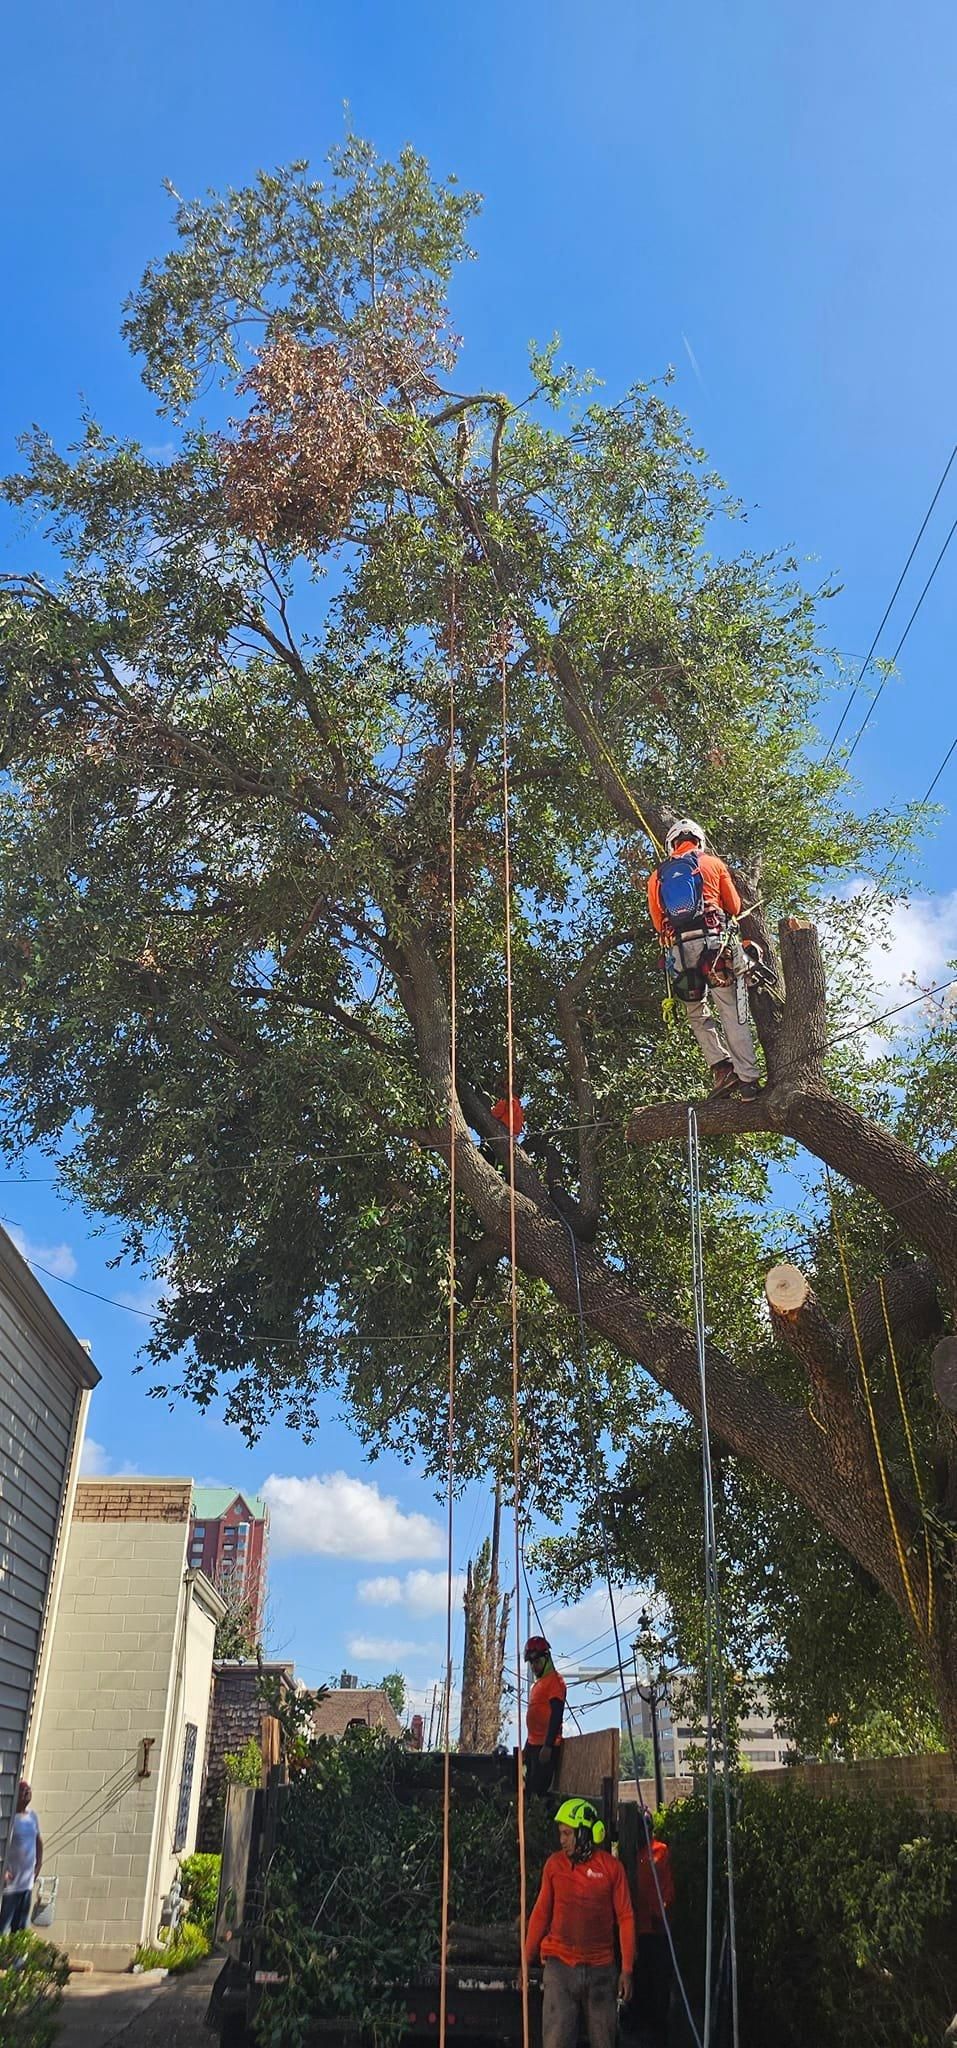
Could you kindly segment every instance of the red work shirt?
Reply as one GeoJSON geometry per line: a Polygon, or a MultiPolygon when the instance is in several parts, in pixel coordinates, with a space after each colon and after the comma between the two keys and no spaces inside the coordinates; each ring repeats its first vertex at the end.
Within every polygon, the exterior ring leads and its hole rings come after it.
{"type": "Polygon", "coordinates": [[[661,1932],[663,1927],[662,1902],[667,1913],[674,1903],[675,1889],[670,1854],[667,1844],[653,1837],[650,1848],[644,1843],[640,1846],[637,1862],[636,1903],[636,1923],[638,1936],[661,1932]],[[658,1883],[656,1887],[652,1864],[653,1857],[658,1883]],[[662,1894],[659,1902],[658,1886],[662,1894]]]}
{"type": "MultiPolygon", "coordinates": [[[[526,1713],[526,1731],[528,1743],[538,1748],[547,1742],[553,1702],[560,1702],[563,1709],[567,1694],[566,1681],[551,1664],[542,1676],[536,1679],[529,1692],[526,1713]]],[[[560,1724],[554,1741],[556,1747],[562,1740],[560,1724]]]]}
{"type": "Polygon", "coordinates": [[[524,1131],[525,1125],[524,1113],[520,1099],[512,1095],[511,1099],[503,1097],[493,1105],[491,1113],[500,1124],[516,1138],[520,1137],[524,1131]]]}
{"type": "Polygon", "coordinates": [[[562,1851],[551,1855],[544,1866],[540,1892],[530,1918],[526,1939],[527,1961],[534,1962],[540,1950],[543,1959],[554,1958],[570,1965],[609,1965],[615,1962],[614,1940],[616,1923],[620,1942],[622,1971],[630,1975],[634,1966],[635,1934],[632,1901],[622,1863],[603,1849],[595,1849],[587,1859],[573,1864],[562,1851]]]}
{"type": "MultiPolygon", "coordinates": [[[[736,917],[742,910],[742,900],[725,863],[718,856],[695,848],[693,842],[682,842],[675,850],[676,855],[693,850],[697,852],[697,863],[702,882],[702,894],[705,907],[723,911],[727,916],[736,917]]],[[[655,930],[660,936],[668,932],[668,922],[661,903],[658,871],[656,867],[649,877],[647,887],[649,910],[655,930]]]]}

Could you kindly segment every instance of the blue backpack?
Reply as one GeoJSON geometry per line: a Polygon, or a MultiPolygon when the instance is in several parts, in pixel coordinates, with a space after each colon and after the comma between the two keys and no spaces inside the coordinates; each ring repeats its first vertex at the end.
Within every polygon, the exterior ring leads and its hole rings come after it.
{"type": "Polygon", "coordinates": [[[704,906],[703,883],[696,852],[691,852],[666,858],[658,867],[658,880],[661,904],[670,929],[678,936],[704,927],[704,906]]]}

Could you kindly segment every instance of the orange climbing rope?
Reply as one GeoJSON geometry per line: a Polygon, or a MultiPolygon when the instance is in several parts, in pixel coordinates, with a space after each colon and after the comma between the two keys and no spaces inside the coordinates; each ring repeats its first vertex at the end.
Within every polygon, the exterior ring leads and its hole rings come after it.
{"type": "MultiPolygon", "coordinates": [[[[515,1618],[517,1745],[517,1800],[519,1871],[522,2018],[523,2048],[529,2045],[529,1983],[525,1944],[527,1912],[527,1870],[524,1787],[521,1736],[522,1692],[522,1651],[520,1586],[521,1582],[521,1471],[519,1417],[519,1389],[517,1223],[515,1176],[516,1134],[512,1117],[508,1125],[510,1303],[512,1388],[512,1437],[515,1546],[515,1618]]],[[[509,732],[507,642],[503,633],[501,652],[502,780],[505,929],[507,1093],[510,1102],[514,1096],[514,1057],[511,912],[512,894],[509,786],[509,732]]]]}
{"type": "Polygon", "coordinates": [[[455,665],[457,644],[456,587],[452,586],[449,634],[450,675],[449,690],[449,1002],[450,1028],[449,1065],[449,1242],[448,1265],[448,1409],[446,1470],[447,1490],[446,1685],[443,1746],[443,1826],[439,2030],[440,2048],[446,2044],[448,1993],[448,1946],[451,1864],[450,1820],[451,1806],[450,1721],[452,1682],[452,1599],[454,1552],[454,1448],[456,1369],[455,1320],[456,1242],[456,1165],[457,1033],[456,772],[456,710],[455,665]]]}
{"type": "Polygon", "coordinates": [[[918,1633],[924,1633],[924,1625],[917,1601],[893,1499],[889,1475],[881,1441],[852,1289],[845,1241],[839,1223],[830,1174],[825,1168],[832,1224],[839,1257],[847,1302],[849,1322],[853,1334],[870,1429],[885,1505],[901,1578],[911,1615],[918,1633]]]}

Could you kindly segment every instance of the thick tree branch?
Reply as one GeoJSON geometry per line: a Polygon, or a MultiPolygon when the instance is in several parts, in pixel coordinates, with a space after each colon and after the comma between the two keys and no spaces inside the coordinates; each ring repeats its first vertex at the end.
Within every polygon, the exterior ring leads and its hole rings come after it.
{"type": "MultiPolygon", "coordinates": [[[[899,1600],[899,1584],[888,1564],[886,1532],[872,1505],[868,1472],[860,1472],[854,1493],[835,1464],[830,1443],[805,1410],[783,1402],[763,1382],[737,1368],[717,1346],[708,1346],[709,1409],[715,1437],[775,1478],[808,1507],[825,1528],[899,1600]]],[[[445,1157],[454,1137],[458,1186],[488,1234],[506,1240],[509,1192],[502,1178],[471,1141],[462,1108],[453,1096],[449,1060],[449,1020],[442,982],[425,940],[407,940],[399,988],[417,1040],[422,1071],[444,1123],[433,1133],[445,1157]]],[[[586,1325],[648,1371],[662,1388],[694,1416],[700,1407],[697,1353],[693,1333],[667,1314],[655,1309],[615,1271],[586,1249],[577,1250],[577,1266],[586,1325]]],[[[566,1230],[559,1221],[517,1187],[516,1198],[518,1255],[523,1272],[546,1281],[555,1297],[574,1314],[577,1301],[576,1270],[566,1230]]]]}

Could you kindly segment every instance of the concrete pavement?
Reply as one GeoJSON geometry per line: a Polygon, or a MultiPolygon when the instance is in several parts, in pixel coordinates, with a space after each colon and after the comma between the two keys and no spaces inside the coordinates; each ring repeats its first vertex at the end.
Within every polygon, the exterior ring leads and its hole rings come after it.
{"type": "Polygon", "coordinates": [[[202,2024],[211,1988],[221,1964],[213,1958],[184,1975],[163,1977],[156,1971],[139,1976],[100,1972],[74,1976],[68,1986],[61,2011],[57,2048],[214,2048],[216,2037],[202,2024]]]}

